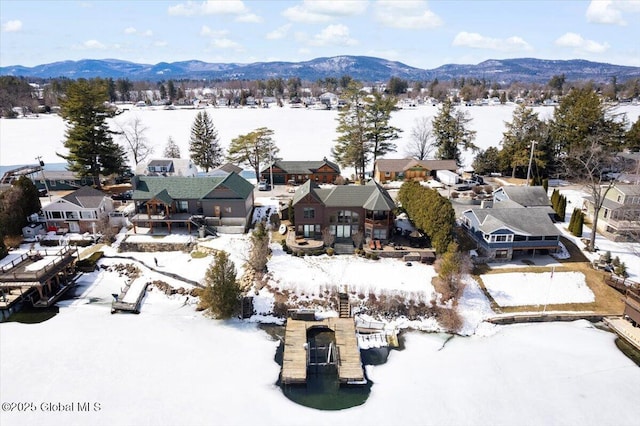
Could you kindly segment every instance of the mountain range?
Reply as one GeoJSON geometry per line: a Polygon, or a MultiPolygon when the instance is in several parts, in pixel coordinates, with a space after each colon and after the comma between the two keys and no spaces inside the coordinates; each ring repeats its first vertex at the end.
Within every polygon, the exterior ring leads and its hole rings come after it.
{"type": "Polygon", "coordinates": [[[502,83],[521,82],[547,83],[554,75],[564,74],[567,81],[590,80],[597,82],[609,82],[613,76],[620,82],[640,77],[640,68],[581,60],[549,60],[530,58],[487,60],[475,65],[449,64],[430,70],[412,67],[403,63],[374,57],[360,56],[335,56],[300,62],[260,62],[247,64],[233,63],[209,63],[196,60],[151,64],[143,64],[115,59],[64,61],[28,67],[17,65],[0,68],[0,74],[36,78],[49,78],[62,77],[73,78],[127,78],[134,81],[144,80],[157,81],[172,79],[249,80],[263,80],[280,77],[286,79],[294,77],[309,81],[330,77],[337,78],[348,75],[357,80],[370,82],[385,81],[394,76],[411,81],[446,80],[464,77],[481,78],[502,83]]]}

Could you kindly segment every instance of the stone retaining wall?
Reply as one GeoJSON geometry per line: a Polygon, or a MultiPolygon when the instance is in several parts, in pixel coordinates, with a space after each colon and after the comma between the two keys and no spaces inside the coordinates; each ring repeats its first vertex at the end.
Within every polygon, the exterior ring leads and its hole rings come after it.
{"type": "Polygon", "coordinates": [[[192,247],[192,243],[167,243],[145,242],[144,243],[138,242],[129,242],[125,241],[121,242],[119,247],[119,251],[124,252],[155,252],[178,251],[190,252],[192,247]]]}

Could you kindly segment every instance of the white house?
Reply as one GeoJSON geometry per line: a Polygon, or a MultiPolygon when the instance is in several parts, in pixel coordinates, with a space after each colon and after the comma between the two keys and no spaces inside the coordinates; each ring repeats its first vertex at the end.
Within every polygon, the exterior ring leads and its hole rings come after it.
{"type": "Polygon", "coordinates": [[[197,168],[191,159],[171,158],[160,158],[158,159],[152,159],[146,163],[141,163],[136,166],[135,175],[159,176],[175,176],[192,177],[197,176],[198,172],[197,168]]]}
{"type": "Polygon", "coordinates": [[[113,210],[113,200],[100,191],[88,186],[85,186],[43,207],[42,210],[49,230],[56,229],[54,230],[64,229],[74,233],[95,232],[96,224],[113,210]]]}

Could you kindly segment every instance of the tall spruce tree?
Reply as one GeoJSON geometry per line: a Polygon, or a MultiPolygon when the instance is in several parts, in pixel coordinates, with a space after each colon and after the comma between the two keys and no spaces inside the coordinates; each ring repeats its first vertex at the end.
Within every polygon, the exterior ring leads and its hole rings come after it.
{"type": "Polygon", "coordinates": [[[537,115],[531,108],[521,105],[514,110],[511,122],[505,122],[506,130],[503,135],[501,155],[504,163],[510,165],[512,178],[516,178],[516,170],[526,170],[528,164],[530,159],[532,144],[537,143],[534,148],[534,155],[535,165],[541,168],[545,166],[543,152],[539,143],[543,137],[543,122],[539,120],[537,115]]]}
{"type": "Polygon", "coordinates": [[[101,188],[100,175],[120,174],[125,171],[127,159],[125,149],[114,142],[106,120],[116,114],[116,110],[109,107],[106,103],[108,99],[107,86],[106,81],[99,79],[90,80],[80,79],[69,84],[65,94],[60,100],[60,114],[67,124],[66,139],[63,146],[69,150],[67,155],[56,154],[68,162],[67,169],[82,177],[91,177],[96,187],[101,188]]]}
{"type": "Polygon", "coordinates": [[[223,151],[218,138],[218,133],[210,117],[206,111],[200,111],[196,116],[192,125],[191,129],[189,151],[194,164],[202,168],[206,172],[222,164],[223,155],[223,151]]]}
{"type": "Polygon", "coordinates": [[[226,319],[230,318],[239,312],[242,291],[236,278],[237,274],[234,263],[231,261],[227,252],[221,250],[217,252],[214,257],[214,261],[206,272],[205,277],[206,287],[201,293],[200,297],[201,301],[201,308],[209,310],[214,317],[220,319],[226,319]]]}
{"type": "Polygon", "coordinates": [[[177,159],[181,158],[181,154],[180,149],[173,139],[172,137],[168,137],[167,143],[164,149],[163,154],[164,158],[177,158],[177,159]]]}
{"type": "Polygon", "coordinates": [[[478,149],[473,142],[475,138],[476,132],[468,129],[467,127],[471,120],[463,111],[456,110],[450,99],[446,99],[443,103],[438,113],[433,119],[433,134],[435,138],[437,148],[436,159],[451,159],[456,160],[457,165],[461,165],[461,151],[470,149],[474,151],[478,149]]]}
{"type": "Polygon", "coordinates": [[[391,117],[391,113],[394,111],[397,99],[390,96],[386,97],[377,92],[373,94],[373,98],[368,97],[365,101],[365,124],[367,129],[365,133],[365,137],[370,143],[372,157],[372,164],[375,164],[377,158],[396,151],[396,146],[392,141],[399,138],[399,134],[402,130],[389,124],[391,117]]]}
{"type": "Polygon", "coordinates": [[[344,93],[346,99],[347,105],[342,108],[337,116],[338,124],[336,131],[339,135],[336,140],[336,144],[332,149],[332,154],[337,163],[343,167],[354,167],[356,178],[363,179],[366,165],[370,159],[369,155],[371,142],[367,139],[367,134],[366,115],[364,105],[365,94],[360,83],[351,80],[344,93]]]}

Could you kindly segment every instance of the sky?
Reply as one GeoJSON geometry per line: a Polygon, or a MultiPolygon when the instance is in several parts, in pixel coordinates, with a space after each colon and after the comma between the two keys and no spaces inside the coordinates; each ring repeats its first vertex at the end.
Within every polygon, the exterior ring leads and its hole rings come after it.
{"type": "Polygon", "coordinates": [[[418,68],[431,69],[446,64],[475,64],[485,60],[530,57],[542,59],[583,59],[621,65],[640,66],[640,1],[523,1],[405,1],[399,0],[381,1],[250,1],[228,0],[191,1],[63,1],[1,0],[0,5],[0,66],[22,65],[30,66],[68,60],[112,58],[147,64],[192,60],[216,63],[245,63],[279,61],[295,62],[341,55],[373,56],[402,62],[418,68]]]}

